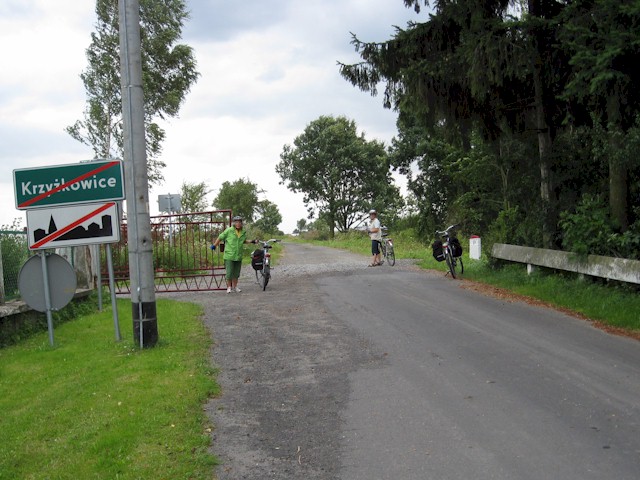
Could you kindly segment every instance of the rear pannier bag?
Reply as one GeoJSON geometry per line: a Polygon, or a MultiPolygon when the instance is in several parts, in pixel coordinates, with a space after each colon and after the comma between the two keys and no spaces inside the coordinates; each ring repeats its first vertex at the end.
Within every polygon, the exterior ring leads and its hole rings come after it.
{"type": "Polygon", "coordinates": [[[264,261],[264,251],[260,249],[257,249],[252,252],[251,258],[251,264],[255,271],[256,270],[261,270],[263,269],[264,261]]]}
{"type": "Polygon", "coordinates": [[[454,237],[453,236],[450,240],[450,245],[452,252],[453,257],[461,257],[463,253],[463,249],[458,238],[454,237]]]}
{"type": "Polygon", "coordinates": [[[436,240],[432,245],[433,253],[433,257],[439,262],[444,261],[445,257],[443,249],[443,244],[441,240],[436,240]]]}

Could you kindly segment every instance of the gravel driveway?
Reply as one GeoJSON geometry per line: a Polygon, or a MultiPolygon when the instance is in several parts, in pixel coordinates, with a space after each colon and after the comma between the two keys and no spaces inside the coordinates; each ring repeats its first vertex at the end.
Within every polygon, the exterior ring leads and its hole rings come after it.
{"type": "MultiPolygon", "coordinates": [[[[223,393],[207,405],[207,411],[214,425],[214,452],[222,462],[217,471],[218,479],[338,479],[344,440],[341,436],[342,415],[350,394],[348,376],[352,371],[384,364],[384,354],[375,350],[346,325],[324,307],[322,297],[313,282],[313,276],[344,271],[344,276],[368,268],[369,257],[327,248],[289,243],[278,265],[272,269],[272,279],[264,293],[259,289],[250,266],[244,266],[241,281],[242,293],[227,294],[223,292],[185,293],[170,295],[175,298],[197,302],[205,306],[205,321],[214,338],[213,364],[220,369],[218,380],[223,393]]],[[[381,275],[390,266],[374,267],[381,275]]],[[[404,261],[392,268],[401,268],[404,261]]]]}

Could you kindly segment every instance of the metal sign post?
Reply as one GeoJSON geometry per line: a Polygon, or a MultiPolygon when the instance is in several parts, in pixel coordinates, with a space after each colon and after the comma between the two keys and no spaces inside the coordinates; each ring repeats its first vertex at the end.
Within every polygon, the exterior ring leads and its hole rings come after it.
{"type": "Polygon", "coordinates": [[[91,250],[93,258],[92,261],[95,268],[96,274],[96,280],[98,300],[98,311],[102,311],[103,307],[102,290],[102,277],[100,257],[100,245],[91,245],[91,250]]]}
{"type": "Polygon", "coordinates": [[[111,298],[112,312],[114,324],[115,336],[116,341],[121,341],[121,334],[119,324],[119,320],[117,308],[117,304],[115,290],[114,270],[113,266],[112,251],[110,244],[105,244],[106,250],[107,263],[109,279],[109,283],[111,298]]]}
{"type": "Polygon", "coordinates": [[[43,285],[44,296],[49,337],[50,346],[54,346],[54,338],[53,327],[51,297],[49,285],[49,278],[46,257],[46,253],[44,252],[40,252],[41,262],[42,267],[43,285]]]}

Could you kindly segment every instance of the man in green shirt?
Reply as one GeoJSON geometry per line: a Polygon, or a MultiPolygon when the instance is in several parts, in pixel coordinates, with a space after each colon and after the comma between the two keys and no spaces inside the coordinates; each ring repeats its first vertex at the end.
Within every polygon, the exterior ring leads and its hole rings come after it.
{"type": "Polygon", "coordinates": [[[250,243],[256,243],[255,239],[250,241],[246,239],[246,232],[243,228],[243,218],[239,216],[235,216],[232,220],[233,225],[222,232],[211,246],[212,251],[217,248],[221,241],[225,241],[223,258],[225,266],[226,274],[227,293],[236,292],[241,292],[241,290],[237,285],[241,269],[244,245],[250,243]]]}

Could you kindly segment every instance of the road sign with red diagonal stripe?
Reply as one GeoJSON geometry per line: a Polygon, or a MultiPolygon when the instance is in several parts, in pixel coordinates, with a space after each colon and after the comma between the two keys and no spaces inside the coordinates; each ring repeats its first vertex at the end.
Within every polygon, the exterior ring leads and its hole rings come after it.
{"type": "Polygon", "coordinates": [[[118,160],[106,160],[90,162],[25,169],[17,169],[13,171],[16,204],[16,208],[20,210],[27,210],[35,208],[77,204],[92,202],[102,202],[114,200],[121,200],[125,198],[123,167],[123,162],[118,160]]]}
{"type": "Polygon", "coordinates": [[[113,243],[120,240],[120,226],[118,210],[116,202],[108,202],[52,208],[27,210],[27,224],[29,249],[34,250],[82,245],[113,243]]]}

